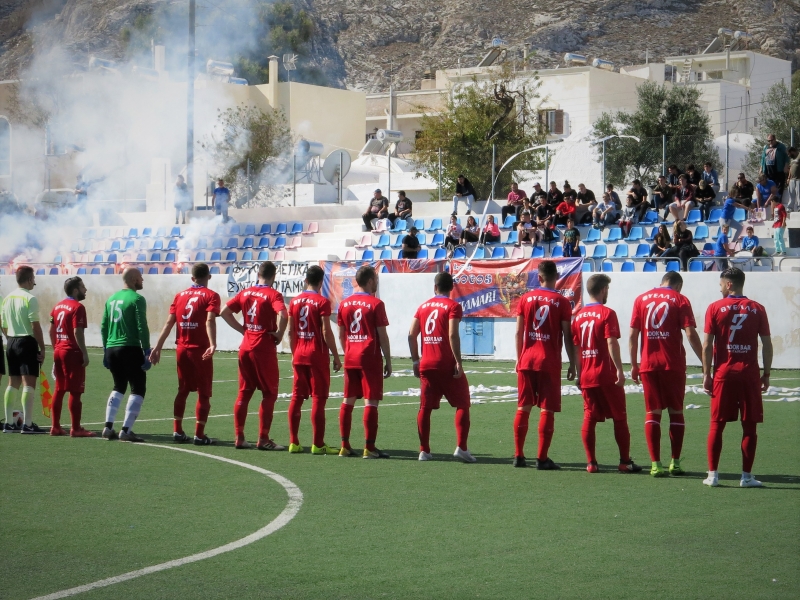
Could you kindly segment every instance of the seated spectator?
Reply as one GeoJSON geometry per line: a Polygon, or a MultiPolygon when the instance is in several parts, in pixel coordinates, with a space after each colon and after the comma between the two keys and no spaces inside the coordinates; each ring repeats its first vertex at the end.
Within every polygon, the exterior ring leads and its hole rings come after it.
{"type": "Polygon", "coordinates": [[[547,198],[548,204],[554,208],[563,202],[563,193],[559,190],[555,181],[550,181],[550,188],[547,193],[547,198]]]}
{"type": "Polygon", "coordinates": [[[461,235],[461,244],[474,242],[478,242],[480,233],[480,229],[474,217],[469,215],[466,225],[463,229],[461,235]]]}
{"type": "Polygon", "coordinates": [[[713,189],[715,193],[719,191],[720,187],[717,172],[713,168],[713,164],[707,161],[704,165],[704,169],[701,174],[701,178],[713,189]]]}
{"type": "Polygon", "coordinates": [[[632,182],[632,186],[626,195],[629,197],[633,197],[635,210],[639,221],[645,220],[644,219],[651,206],[647,199],[648,193],[645,187],[642,185],[640,180],[636,179],[632,182]]]}
{"type": "Polygon", "coordinates": [[[766,255],[764,249],[760,246],[758,237],[754,235],[754,229],[751,225],[746,228],[746,236],[741,238],[740,237],[741,246],[741,250],[748,252],[754,257],[762,256],[766,255]]]}
{"type": "Polygon", "coordinates": [[[756,203],[756,207],[760,209],[765,208],[768,204],[770,196],[773,192],[774,187],[777,194],[777,187],[774,181],[768,179],[764,173],[758,175],[756,186],[755,184],[756,203]]]}
{"type": "Polygon", "coordinates": [[[628,195],[626,205],[622,210],[620,217],[619,225],[622,231],[623,237],[627,237],[628,236],[633,225],[639,222],[638,214],[638,210],[634,203],[634,198],[632,195],[628,195]]]}
{"type": "Polygon", "coordinates": [[[374,230],[373,221],[377,219],[387,219],[389,214],[388,209],[389,202],[387,198],[384,197],[380,189],[376,189],[371,200],[367,211],[361,216],[368,232],[374,230]]]}
{"type": "Polygon", "coordinates": [[[532,197],[535,204],[537,196],[543,193],[546,194],[546,192],[542,189],[541,185],[538,181],[534,183],[532,192],[531,196],[532,197]]]}
{"type": "Polygon", "coordinates": [[[523,203],[517,213],[517,223],[521,220],[522,213],[526,211],[532,214],[535,209],[534,202],[539,198],[535,195],[533,199],[527,197],[523,199],[523,203]]]}
{"type": "Polygon", "coordinates": [[[614,186],[611,184],[607,184],[606,189],[611,198],[616,205],[618,210],[621,210],[622,206],[620,198],[616,191],[614,191],[614,186]]]}
{"type": "MultiPolygon", "coordinates": [[[[747,210],[746,206],[738,200],[736,195],[741,192],[734,185],[730,190],[728,196],[724,201],[722,209],[723,213],[719,221],[720,227],[728,225],[730,229],[734,229],[736,233],[731,236],[731,241],[735,243],[737,236],[741,235],[742,226],[734,217],[736,208],[742,208],[747,210]]],[[[744,175],[740,174],[741,178],[744,175]]]]}
{"type": "Polygon", "coordinates": [[[515,182],[511,182],[511,190],[508,195],[507,200],[507,205],[502,207],[501,212],[502,219],[501,220],[504,224],[507,216],[510,214],[518,215],[523,205],[523,200],[527,198],[526,193],[518,188],[518,184],[515,182]]]}
{"type": "Polygon", "coordinates": [[[535,246],[541,238],[541,233],[531,219],[531,214],[528,212],[523,212],[521,216],[522,220],[517,224],[516,229],[518,236],[518,240],[514,245],[518,247],[525,243],[530,243],[535,246]]]}
{"type": "Polygon", "coordinates": [[[694,188],[690,183],[687,174],[682,174],[679,179],[680,183],[680,187],[675,194],[673,202],[669,206],[669,211],[675,220],[683,219],[687,219],[689,211],[695,207],[694,188]]]}
{"type": "Polygon", "coordinates": [[[679,178],[682,173],[678,168],[677,165],[673,164],[668,167],[667,183],[672,191],[674,195],[680,187],[680,183],[679,178]]]}
{"type": "Polygon", "coordinates": [[[463,228],[458,222],[457,216],[451,214],[450,222],[446,228],[445,246],[451,249],[455,246],[459,245],[463,228]]]}
{"type": "Polygon", "coordinates": [[[699,255],[699,252],[694,244],[693,235],[684,221],[678,219],[673,228],[673,246],[661,254],[662,258],[667,257],[679,257],[682,269],[686,271],[688,267],[688,260],[699,255]]]}
{"type": "Polygon", "coordinates": [[[536,207],[535,216],[535,220],[537,227],[540,231],[542,240],[550,242],[554,237],[552,231],[555,226],[554,219],[554,209],[550,206],[546,195],[540,195],[539,200],[539,206],[536,207]]]}
{"type": "Polygon", "coordinates": [[[695,192],[695,200],[700,208],[703,220],[708,220],[712,208],[715,204],[716,195],[715,191],[706,180],[701,180],[695,192]]]}
{"type": "Polygon", "coordinates": [[[673,192],[668,184],[665,176],[660,175],[656,185],[653,190],[653,207],[657,212],[663,208],[665,212],[665,219],[668,213],[668,205],[672,202],[673,192]]]}
{"type": "Polygon", "coordinates": [[[390,214],[388,217],[394,227],[396,221],[400,219],[406,220],[412,217],[412,201],[406,197],[405,191],[399,191],[394,213],[390,214]]]}
{"type": "Polygon", "coordinates": [[[481,243],[496,243],[500,241],[501,237],[501,233],[498,224],[496,223],[493,215],[488,215],[487,220],[481,235],[481,243]]]}
{"type": "Polygon", "coordinates": [[[567,222],[567,226],[563,233],[563,257],[580,257],[580,252],[579,246],[580,238],[580,234],[579,230],[575,228],[575,223],[572,218],[568,218],[567,222]]]}
{"type": "Polygon", "coordinates": [[[463,174],[459,174],[457,178],[456,188],[456,192],[453,198],[453,215],[457,215],[458,205],[459,200],[462,199],[466,202],[468,211],[465,213],[470,216],[472,204],[477,197],[477,195],[471,183],[463,174]]]}
{"type": "Polygon", "coordinates": [[[409,259],[416,259],[421,246],[418,238],[416,237],[418,232],[417,227],[411,227],[407,235],[403,238],[400,258],[409,259]]]}
{"type": "Polygon", "coordinates": [[[555,221],[556,225],[566,225],[567,220],[571,217],[574,221],[576,211],[575,198],[570,194],[565,196],[564,201],[559,204],[555,209],[555,221]]]}
{"type": "Polygon", "coordinates": [[[658,228],[658,232],[654,238],[654,242],[651,246],[649,256],[661,256],[672,247],[671,237],[666,225],[662,223],[658,228]]]}
{"type": "Polygon", "coordinates": [[[606,225],[610,225],[616,222],[617,210],[616,206],[608,193],[604,193],[602,199],[595,207],[592,212],[593,228],[602,230],[606,225]]]}
{"type": "Polygon", "coordinates": [[[739,173],[736,182],[733,187],[733,198],[737,200],[744,208],[749,209],[755,192],[753,184],[747,180],[744,173],[739,173]]]}
{"type": "Polygon", "coordinates": [[[692,186],[697,186],[701,179],[701,174],[695,170],[694,164],[688,164],[686,167],[686,173],[685,173],[688,178],[689,182],[692,186]]]}
{"type": "Polygon", "coordinates": [[[593,191],[586,188],[585,184],[581,183],[578,186],[577,203],[580,206],[589,206],[596,205],[597,201],[595,195],[593,191]]]}
{"type": "Polygon", "coordinates": [[[565,180],[564,183],[563,188],[563,192],[562,192],[565,198],[570,195],[575,193],[575,192],[572,188],[568,180],[565,180]]]}

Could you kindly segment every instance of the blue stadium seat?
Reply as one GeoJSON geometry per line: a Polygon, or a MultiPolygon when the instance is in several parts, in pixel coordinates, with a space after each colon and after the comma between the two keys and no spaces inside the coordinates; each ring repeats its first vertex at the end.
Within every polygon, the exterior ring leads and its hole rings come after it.
{"type": "Polygon", "coordinates": [[[111,245],[110,249],[111,251],[120,250],[121,246],[120,245],[120,241],[118,240],[114,240],[111,245]]]}
{"type": "Polygon", "coordinates": [[[39,268],[35,270],[35,275],[45,275],[46,271],[45,268],[39,268]]]}
{"type": "Polygon", "coordinates": [[[160,238],[166,237],[166,228],[164,227],[159,227],[157,230],[155,237],[162,237],[160,238]]]}
{"type": "Polygon", "coordinates": [[[53,263],[59,264],[63,262],[62,256],[60,255],[56,255],[53,259],[53,263]]]}
{"type": "Polygon", "coordinates": [[[582,272],[593,272],[593,268],[592,263],[591,261],[584,261],[582,265],[582,272]]]}
{"type": "Polygon", "coordinates": [[[444,245],[445,241],[444,233],[435,233],[430,243],[426,245],[431,247],[435,247],[444,245]]]}
{"type": "Polygon", "coordinates": [[[509,245],[515,244],[519,242],[518,231],[514,230],[514,231],[509,232],[508,236],[505,242],[503,242],[504,244],[509,245]]]}
{"type": "Polygon", "coordinates": [[[404,219],[397,219],[394,224],[394,225],[390,231],[391,233],[395,233],[407,230],[407,221],[404,219]]]}
{"type": "Polygon", "coordinates": [[[59,268],[57,267],[51,267],[49,271],[49,274],[52,275],[58,275],[59,273],[59,268]]]}
{"type": "Polygon", "coordinates": [[[152,228],[148,227],[145,227],[142,232],[142,237],[148,237],[152,236],[152,228]]]}
{"type": "Polygon", "coordinates": [[[152,250],[161,250],[164,248],[162,239],[158,239],[156,240],[155,240],[151,249],[152,250]]]}
{"type": "Polygon", "coordinates": [[[420,231],[424,230],[424,220],[422,219],[414,219],[413,224],[414,222],[414,227],[415,227],[420,231]]]}
{"type": "Polygon", "coordinates": [[[718,238],[721,233],[721,227],[718,226],[714,235],[713,235],[711,239],[715,240],[718,239],[718,238]]]}
{"type": "Polygon", "coordinates": [[[658,226],[654,226],[651,230],[650,234],[645,238],[646,240],[651,242],[654,241],[656,234],[657,236],[658,230],[658,226]]]}
{"type": "Polygon", "coordinates": [[[225,269],[225,274],[229,274],[232,273],[232,266],[227,266],[225,269]]]}
{"type": "Polygon", "coordinates": [[[502,259],[506,258],[505,251],[506,250],[502,247],[497,246],[492,248],[492,252],[491,257],[493,259],[502,259]]]}
{"type": "Polygon", "coordinates": [[[220,270],[218,266],[214,266],[210,268],[210,274],[220,274],[220,270]]]}
{"type": "Polygon", "coordinates": [[[204,262],[206,259],[206,253],[201,251],[202,252],[197,252],[194,259],[197,262],[204,262]]]}
{"type": "Polygon", "coordinates": [[[714,244],[709,242],[705,242],[703,247],[703,251],[707,252],[710,251],[714,251],[714,244]]]}
{"type": "Polygon", "coordinates": [[[602,271],[605,272],[612,272],[614,271],[613,264],[610,260],[604,260],[602,264],[602,271]]]}
{"type": "Polygon", "coordinates": [[[485,249],[483,246],[480,246],[476,247],[473,254],[472,253],[472,258],[475,260],[484,259],[485,257],[485,249]]]}
{"type": "Polygon", "coordinates": [[[644,218],[641,222],[643,224],[652,224],[658,222],[658,212],[650,210],[646,214],[644,218]]]}
{"type": "Polygon", "coordinates": [[[733,217],[735,221],[740,222],[740,223],[745,221],[747,217],[745,209],[741,208],[736,208],[733,217]]]}
{"type": "Polygon", "coordinates": [[[432,232],[436,231],[443,230],[443,226],[441,218],[433,218],[430,225],[426,229],[426,231],[432,232]]]}
{"type": "Polygon", "coordinates": [[[181,231],[180,226],[175,226],[171,229],[170,236],[171,237],[181,237],[181,231]]]}
{"type": "Polygon", "coordinates": [[[464,246],[460,246],[455,248],[454,253],[452,258],[457,259],[462,259],[466,258],[466,252],[464,246]]]}
{"type": "Polygon", "coordinates": [[[403,240],[405,236],[406,235],[402,233],[397,235],[395,241],[391,244],[391,248],[397,249],[402,247],[402,240],[403,240]]]}
{"type": "Polygon", "coordinates": [[[178,248],[178,240],[176,239],[171,239],[168,244],[167,249],[168,250],[177,250],[178,248]]]}
{"type": "Polygon", "coordinates": [[[231,251],[227,253],[225,258],[225,262],[235,262],[239,259],[238,258],[237,252],[233,251],[231,251]]]}
{"type": "Polygon", "coordinates": [[[247,236],[254,236],[255,234],[255,224],[246,224],[245,226],[244,235],[247,236]]]}
{"type": "Polygon", "coordinates": [[[624,261],[621,268],[621,272],[635,272],[635,263],[632,261],[627,260],[625,261],[624,261]]]}
{"type": "Polygon", "coordinates": [[[232,236],[237,236],[241,235],[241,231],[239,223],[235,223],[230,226],[229,231],[229,235],[232,236]]]}
{"type": "Polygon", "coordinates": [[[169,262],[171,263],[176,261],[176,254],[173,252],[167,252],[165,258],[165,262],[169,262]]]}
{"type": "Polygon", "coordinates": [[[613,256],[615,258],[627,258],[629,255],[629,250],[628,245],[624,243],[621,243],[616,245],[613,256]]]}
{"type": "Polygon", "coordinates": [[[687,269],[691,272],[702,272],[704,266],[702,261],[691,261],[689,264],[689,269],[687,269]]]}
{"type": "Polygon", "coordinates": [[[106,276],[107,275],[111,275],[115,274],[115,268],[113,267],[107,267],[105,271],[106,276]]]}
{"type": "Polygon", "coordinates": [[[243,252],[241,259],[243,261],[252,261],[253,259],[253,252],[249,250],[243,252]]]}
{"type": "Polygon", "coordinates": [[[643,228],[639,226],[635,226],[631,228],[631,230],[626,240],[630,242],[643,240],[644,235],[643,228]]]}
{"type": "Polygon", "coordinates": [[[303,233],[303,224],[300,222],[296,222],[292,223],[289,231],[289,235],[299,235],[303,233]]]}
{"type": "Polygon", "coordinates": [[[417,257],[419,259],[428,259],[429,257],[428,251],[426,248],[422,248],[424,249],[419,250],[417,257]]]}
{"type": "Polygon", "coordinates": [[[201,237],[198,241],[196,247],[194,248],[198,250],[207,249],[208,247],[207,240],[205,237],[201,237]]]}
{"type": "Polygon", "coordinates": [[[254,238],[250,237],[247,237],[243,242],[240,248],[244,249],[253,248],[254,244],[254,238]]]}
{"type": "Polygon", "coordinates": [[[79,267],[77,270],[77,275],[85,275],[86,273],[86,268],[82,267],[79,267]]]}
{"type": "Polygon", "coordinates": [[[285,223],[278,223],[276,227],[275,234],[278,235],[285,235],[287,232],[287,224],[285,223]]]}
{"type": "Polygon", "coordinates": [[[258,253],[257,260],[260,261],[265,261],[269,260],[269,252],[266,250],[262,250],[258,253]]]}
{"type": "Polygon", "coordinates": [[[552,249],[551,254],[551,258],[556,258],[563,257],[563,247],[559,244],[560,245],[555,245],[552,249]]]}
{"type": "Polygon", "coordinates": [[[513,214],[508,214],[504,222],[501,226],[500,228],[506,230],[510,230],[513,226],[513,225],[517,220],[515,215],[513,214]]]}
{"type": "Polygon", "coordinates": [[[648,257],[650,252],[650,248],[648,244],[644,243],[640,243],[637,247],[636,252],[634,256],[638,258],[648,257]]]}
{"type": "Polygon", "coordinates": [[[532,249],[532,258],[544,258],[545,254],[545,250],[543,246],[538,246],[532,249]]]}
{"type": "Polygon", "coordinates": [[[117,263],[117,254],[113,253],[109,254],[107,262],[117,263]]]}
{"type": "Polygon", "coordinates": [[[93,269],[92,267],[90,274],[94,275],[98,275],[101,274],[101,271],[99,267],[94,267],[93,269]]]}
{"type": "Polygon", "coordinates": [[[723,208],[713,208],[710,212],[709,217],[706,222],[709,223],[715,223],[719,222],[719,220],[723,215],[723,208]]]}
{"type": "Polygon", "coordinates": [[[139,262],[145,262],[147,261],[146,254],[142,253],[138,253],[140,254],[137,254],[136,261],[139,262]]]}
{"type": "Polygon", "coordinates": [[[666,267],[666,271],[680,271],[680,262],[677,260],[670,260],[669,262],[668,260],[666,267]]]}
{"type": "Polygon", "coordinates": [[[238,246],[238,238],[236,237],[230,237],[226,245],[223,247],[226,249],[230,249],[237,248],[238,246]]]}
{"type": "Polygon", "coordinates": [[[433,259],[436,260],[442,260],[446,259],[447,255],[447,251],[443,248],[437,248],[435,251],[433,259]]]}
{"type": "Polygon", "coordinates": [[[607,247],[604,245],[596,245],[594,249],[592,256],[593,259],[606,258],[607,256],[607,247]]]}
{"type": "MultiPolygon", "coordinates": [[[[380,260],[391,260],[392,258],[392,251],[388,249],[384,249],[386,250],[382,250],[380,255],[379,256],[380,260]]],[[[398,251],[397,257],[399,260],[401,252],[401,251],[398,251]]]]}
{"type": "Polygon", "coordinates": [[[130,238],[136,238],[139,236],[138,229],[139,228],[130,228],[127,237],[130,238]]]}
{"type": "Polygon", "coordinates": [[[426,245],[426,234],[420,232],[416,234],[416,236],[419,241],[420,245],[426,245]]]}
{"type": "Polygon", "coordinates": [[[173,268],[171,267],[165,267],[162,273],[163,274],[173,274],[174,272],[173,268]]]}
{"type": "Polygon", "coordinates": [[[373,248],[378,249],[382,249],[388,247],[390,244],[390,236],[387,234],[381,234],[377,242],[373,244],[373,248]]]}
{"type": "Polygon", "coordinates": [[[707,225],[702,224],[697,226],[693,235],[693,238],[695,242],[701,241],[705,241],[709,236],[709,230],[707,225]]]}
{"type": "Polygon", "coordinates": [[[601,239],[600,231],[598,229],[590,228],[584,241],[585,243],[589,243],[596,242],[600,241],[601,239]]]}
{"type": "Polygon", "coordinates": [[[217,262],[221,261],[221,252],[217,251],[215,251],[211,253],[210,260],[213,262],[217,262]]]}
{"type": "Polygon", "coordinates": [[[657,265],[653,262],[649,262],[649,261],[644,263],[643,268],[643,272],[653,272],[657,271],[657,265]]]}
{"type": "Polygon", "coordinates": [[[696,209],[691,209],[688,214],[686,221],[687,224],[694,224],[699,223],[702,219],[702,214],[700,210],[696,209]]]}
{"type": "Polygon", "coordinates": [[[124,251],[134,250],[135,248],[135,241],[131,239],[129,239],[128,241],[127,239],[125,246],[124,251]]]}
{"type": "Polygon", "coordinates": [[[617,227],[613,227],[609,229],[605,239],[606,243],[622,240],[622,232],[620,228],[617,227]]]}
{"type": "Polygon", "coordinates": [[[286,237],[280,236],[275,239],[271,248],[271,249],[275,250],[278,249],[282,249],[286,247],[286,237]]]}
{"type": "Polygon", "coordinates": [[[185,266],[182,266],[179,272],[182,274],[189,274],[190,272],[189,266],[187,265],[183,265],[185,266]]]}
{"type": "Polygon", "coordinates": [[[367,261],[371,261],[374,260],[374,253],[372,249],[367,249],[362,253],[361,260],[367,261]]]}
{"type": "Polygon", "coordinates": [[[97,263],[98,262],[104,262],[102,254],[96,254],[94,257],[93,262],[97,263]]]}
{"type": "Polygon", "coordinates": [[[270,244],[270,239],[267,237],[264,237],[260,238],[259,243],[257,247],[259,249],[265,249],[269,248],[270,244]]]}
{"type": "Polygon", "coordinates": [[[261,225],[261,227],[259,233],[262,236],[271,234],[271,224],[267,223],[261,225]]]}

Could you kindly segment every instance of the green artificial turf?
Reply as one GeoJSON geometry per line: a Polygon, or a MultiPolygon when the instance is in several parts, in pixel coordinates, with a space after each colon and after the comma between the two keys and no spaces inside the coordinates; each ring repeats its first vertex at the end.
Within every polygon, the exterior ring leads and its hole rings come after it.
{"type": "MultiPolygon", "coordinates": [[[[686,411],[685,478],[649,478],[642,394],[627,394],[633,456],[646,470],[638,476],[616,473],[617,452],[611,423],[597,425],[597,442],[601,473],[588,475],[581,440],[582,399],[565,395],[550,454],[563,468],[556,473],[512,468],[514,401],[506,392],[477,392],[485,400],[473,408],[469,447],[479,462],[470,466],[454,462],[454,410],[445,404],[433,415],[431,441],[435,462],[419,463],[416,423],[418,381],[408,374],[387,380],[386,391],[406,391],[408,395],[386,395],[380,414],[378,446],[393,455],[391,460],[377,461],[310,455],[311,431],[308,401],[300,431],[306,454],[234,450],[231,412],[237,388],[235,355],[219,353],[215,362],[215,387],[207,433],[222,443],[212,447],[181,446],[256,465],[286,477],[300,487],[305,500],[297,516],[286,526],[262,540],[226,554],[85,593],[78,597],[177,598],[795,598],[800,596],[800,442],[800,402],[767,402],[754,471],[766,489],[739,489],[740,427],[733,422],[726,428],[719,489],[704,487],[708,397],[689,393],[685,401],[702,407],[686,411]]],[[[287,493],[272,479],[241,467],[188,454],[100,440],[0,435],[1,487],[0,598],[32,598],[217,547],[252,533],[273,520],[286,506],[287,493]]],[[[173,353],[166,353],[162,363],[148,373],[148,395],[135,430],[151,444],[171,445],[172,401],[176,387],[173,353]]],[[[112,379],[93,349],[84,400],[84,422],[99,432],[112,379]]],[[[516,386],[512,362],[468,362],[472,386],[516,386]]],[[[285,397],[277,403],[272,438],[288,444],[285,397]]],[[[337,446],[339,397],[329,401],[327,442],[337,446]]],[[[800,387],[798,371],[773,371],[773,386],[800,387]]],[[[530,460],[536,456],[538,415],[534,409],[525,451],[530,460]]],[[[290,358],[281,356],[281,393],[291,391],[290,358]]],[[[353,416],[353,442],[363,437],[360,408],[353,416]]],[[[255,442],[258,417],[248,416],[247,438],[255,442]]],[[[668,457],[669,446],[665,416],[662,443],[663,456],[668,457]]],[[[395,370],[409,372],[409,360],[394,360],[395,370]]],[[[332,392],[342,392],[342,377],[332,379],[332,392]]],[[[189,400],[186,417],[192,417],[194,397],[189,400]]],[[[193,432],[193,419],[187,418],[184,429],[193,432]]]]}

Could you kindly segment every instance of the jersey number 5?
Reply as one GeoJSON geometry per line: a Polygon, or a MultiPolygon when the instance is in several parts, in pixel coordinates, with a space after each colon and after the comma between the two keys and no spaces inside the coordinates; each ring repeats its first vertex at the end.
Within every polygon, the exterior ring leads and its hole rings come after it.
{"type": "Polygon", "coordinates": [[[188,321],[191,317],[193,313],[194,309],[194,304],[198,301],[198,297],[191,297],[188,301],[185,307],[185,313],[182,315],[182,319],[188,321]]]}

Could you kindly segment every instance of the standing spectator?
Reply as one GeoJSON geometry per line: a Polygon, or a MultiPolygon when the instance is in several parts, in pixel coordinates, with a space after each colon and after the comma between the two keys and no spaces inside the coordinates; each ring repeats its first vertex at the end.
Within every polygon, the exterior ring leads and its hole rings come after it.
{"type": "Polygon", "coordinates": [[[661,256],[672,247],[671,237],[666,225],[662,223],[658,228],[658,232],[654,238],[654,242],[651,246],[649,256],[661,256]]]}
{"type": "Polygon", "coordinates": [[[400,258],[405,259],[416,259],[421,246],[417,235],[418,231],[416,227],[411,227],[407,235],[402,239],[402,246],[400,254],[400,258]]]}
{"type": "Polygon", "coordinates": [[[362,219],[368,232],[374,229],[372,221],[376,219],[387,219],[389,215],[388,208],[389,203],[387,198],[382,195],[381,189],[376,189],[370,202],[367,212],[362,215],[362,219]]]}
{"type": "Polygon", "coordinates": [[[606,187],[607,192],[615,204],[619,211],[622,207],[621,201],[618,193],[614,189],[613,185],[609,183],[606,187]]]}
{"type": "Polygon", "coordinates": [[[176,219],[175,224],[178,225],[180,220],[184,225],[186,222],[186,214],[192,207],[192,201],[189,194],[188,187],[182,175],[178,175],[175,184],[173,201],[176,212],[176,219]]]}
{"type": "Polygon", "coordinates": [[[448,225],[446,230],[445,245],[448,249],[452,250],[454,246],[460,245],[460,240],[463,229],[459,223],[457,217],[451,214],[450,222],[448,225]]]}
{"type": "Polygon", "coordinates": [[[470,215],[472,204],[477,197],[477,195],[470,181],[462,174],[457,176],[456,192],[453,198],[453,215],[457,215],[458,205],[459,199],[463,199],[467,205],[467,210],[466,215],[470,215]]]}
{"type": "Polygon", "coordinates": [[[595,207],[592,213],[593,221],[593,228],[603,230],[606,225],[610,225],[614,223],[616,219],[617,208],[608,193],[604,193],[602,199],[595,207]]]}
{"type": "Polygon", "coordinates": [[[580,238],[580,232],[575,226],[574,220],[570,217],[567,221],[567,226],[563,233],[563,257],[576,257],[580,256],[580,250],[579,246],[580,238]]]}
{"type": "Polygon", "coordinates": [[[777,185],[779,194],[782,195],[786,184],[786,179],[789,169],[790,158],[786,146],[782,143],[777,141],[775,134],[768,134],[767,139],[767,143],[762,152],[760,172],[777,185]]]}
{"type": "Polygon", "coordinates": [[[734,185],[730,191],[728,196],[725,201],[722,208],[723,213],[719,221],[720,227],[727,225],[730,228],[736,230],[736,234],[732,236],[732,241],[736,241],[737,236],[741,235],[742,226],[734,217],[736,208],[742,208],[747,210],[747,207],[737,200],[736,195],[738,191],[734,185]]]}
{"type": "Polygon", "coordinates": [[[691,209],[695,207],[694,194],[694,189],[689,180],[687,174],[682,174],[679,179],[680,183],[680,188],[676,193],[673,201],[669,206],[669,210],[676,221],[682,219],[686,220],[691,209]]]}
{"type": "Polygon", "coordinates": [[[550,188],[547,193],[548,204],[554,208],[563,202],[563,193],[559,190],[555,181],[550,181],[550,188]]]}
{"type": "Polygon", "coordinates": [[[399,191],[394,213],[390,214],[388,217],[391,222],[393,227],[398,219],[406,220],[412,217],[412,201],[406,197],[405,191],[399,191]]]}
{"type": "Polygon", "coordinates": [[[488,215],[481,237],[481,243],[496,243],[500,241],[501,235],[500,229],[494,219],[494,215],[488,215]]]}
{"type": "Polygon", "coordinates": [[[731,255],[731,252],[729,247],[730,243],[728,237],[729,227],[726,225],[721,227],[720,233],[715,241],[713,253],[715,257],[720,257],[720,259],[715,261],[718,270],[721,271],[728,268],[728,264],[727,257],[731,255]]]}
{"type": "Polygon", "coordinates": [[[755,188],[756,198],[756,207],[760,209],[766,207],[774,186],[775,188],[777,184],[773,181],[768,179],[764,173],[759,174],[755,188]]]}
{"type": "Polygon", "coordinates": [[[662,253],[661,257],[677,257],[680,259],[682,270],[686,271],[688,267],[688,262],[689,258],[698,256],[699,252],[694,244],[692,232],[688,228],[684,221],[678,219],[673,228],[673,247],[662,253]]]}
{"type": "Polygon", "coordinates": [[[223,223],[227,223],[229,219],[228,215],[230,199],[230,190],[225,185],[223,179],[217,179],[217,185],[213,192],[213,205],[216,216],[222,216],[223,220],[223,223]]]}
{"type": "Polygon", "coordinates": [[[648,192],[638,179],[633,180],[631,189],[628,191],[627,196],[633,198],[636,212],[639,221],[645,220],[646,215],[651,205],[647,201],[648,192]]]}
{"type": "Polygon", "coordinates": [[[775,255],[786,256],[786,251],[784,243],[784,236],[786,225],[787,213],[780,196],[776,196],[773,200],[773,210],[774,220],[773,227],[774,231],[775,255]]]}
{"type": "Polygon", "coordinates": [[[666,177],[664,175],[660,175],[656,185],[653,190],[653,207],[657,212],[663,208],[665,212],[664,215],[667,219],[668,211],[668,207],[672,200],[673,192],[670,186],[668,185],[666,177]]]}
{"type": "Polygon", "coordinates": [[[518,236],[518,240],[515,244],[515,246],[520,247],[522,243],[531,243],[536,246],[541,237],[541,234],[531,219],[531,214],[526,211],[521,214],[521,220],[517,225],[516,229],[518,236]]]}
{"type": "Polygon", "coordinates": [[[567,219],[575,219],[576,208],[575,199],[571,194],[565,196],[564,201],[559,204],[555,209],[555,221],[556,225],[566,225],[567,219]]]}
{"type": "Polygon", "coordinates": [[[624,237],[628,236],[633,225],[639,222],[638,213],[637,208],[634,203],[634,197],[629,194],[626,200],[626,206],[622,209],[619,225],[624,237]]]}
{"type": "Polygon", "coordinates": [[[695,192],[695,199],[700,209],[704,221],[709,219],[711,210],[715,203],[716,193],[709,183],[704,179],[700,181],[695,192]]]}
{"type": "Polygon", "coordinates": [[[789,202],[786,208],[790,212],[800,210],[800,156],[796,147],[790,147],[788,151],[790,158],[788,181],[789,202]]]}
{"type": "Polygon", "coordinates": [[[480,229],[474,217],[469,215],[466,225],[463,229],[461,235],[461,244],[464,244],[474,242],[478,242],[480,233],[480,229]]]}
{"type": "Polygon", "coordinates": [[[523,204],[523,200],[527,198],[526,193],[518,188],[518,184],[515,182],[511,182],[511,191],[510,191],[507,198],[507,205],[501,208],[502,221],[504,224],[507,216],[508,215],[513,213],[517,219],[521,211],[523,204]]]}
{"type": "Polygon", "coordinates": [[[744,209],[749,209],[753,196],[755,192],[753,184],[747,180],[744,173],[739,173],[737,177],[737,182],[735,183],[731,192],[732,197],[738,200],[742,204],[744,209]]]}
{"type": "Polygon", "coordinates": [[[667,182],[674,194],[680,187],[680,183],[679,178],[682,173],[678,168],[677,165],[673,164],[668,167],[667,182]]]}
{"type": "Polygon", "coordinates": [[[686,167],[686,174],[691,185],[696,186],[698,185],[701,179],[701,174],[696,171],[694,164],[688,164],[686,167]]]}
{"type": "Polygon", "coordinates": [[[713,167],[712,163],[706,162],[704,165],[704,169],[701,174],[701,178],[716,192],[718,192],[720,188],[717,171],[713,167]]]}

